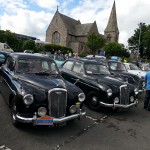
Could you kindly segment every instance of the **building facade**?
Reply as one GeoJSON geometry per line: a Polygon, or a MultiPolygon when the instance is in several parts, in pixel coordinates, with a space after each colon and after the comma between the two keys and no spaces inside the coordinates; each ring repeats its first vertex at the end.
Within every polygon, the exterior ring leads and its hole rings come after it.
{"type": "Polygon", "coordinates": [[[59,12],[57,8],[57,10],[54,15],[47,29],[46,34],[46,42],[48,42],[52,44],[57,44],[71,48],[72,48],[75,53],[89,53],[90,51],[86,45],[87,37],[89,35],[93,32],[102,36],[109,42],[115,41],[118,42],[119,34],[119,30],[118,30],[116,13],[115,2],[114,3],[112,9],[107,26],[104,32],[104,35],[99,34],[99,33],[96,22],[95,20],[93,23],[81,24],[81,22],[79,21],[64,15],[59,12]]]}

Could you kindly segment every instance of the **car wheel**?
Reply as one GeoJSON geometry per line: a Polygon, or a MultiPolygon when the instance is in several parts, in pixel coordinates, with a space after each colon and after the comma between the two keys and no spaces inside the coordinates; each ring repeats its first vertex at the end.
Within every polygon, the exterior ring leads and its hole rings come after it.
{"type": "Polygon", "coordinates": [[[90,109],[95,111],[99,110],[100,106],[101,107],[99,103],[99,99],[100,99],[99,95],[95,92],[92,92],[88,94],[87,99],[87,104],[90,109]]]}
{"type": "Polygon", "coordinates": [[[17,127],[18,125],[18,121],[16,119],[17,109],[16,108],[16,104],[15,100],[12,100],[11,107],[11,116],[12,124],[17,127]]]}

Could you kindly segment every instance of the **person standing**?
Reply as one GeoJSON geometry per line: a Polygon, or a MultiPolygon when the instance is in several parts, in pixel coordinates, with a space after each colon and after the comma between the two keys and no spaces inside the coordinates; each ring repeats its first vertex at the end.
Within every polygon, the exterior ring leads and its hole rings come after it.
{"type": "Polygon", "coordinates": [[[150,71],[148,71],[145,76],[146,88],[146,93],[144,103],[144,109],[148,109],[146,110],[150,111],[150,71]]]}

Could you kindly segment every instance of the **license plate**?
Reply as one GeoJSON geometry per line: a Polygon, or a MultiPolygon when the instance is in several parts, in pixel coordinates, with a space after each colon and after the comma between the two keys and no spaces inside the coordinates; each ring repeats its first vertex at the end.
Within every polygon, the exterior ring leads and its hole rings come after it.
{"type": "Polygon", "coordinates": [[[41,117],[36,119],[36,125],[53,125],[53,118],[49,116],[43,116],[41,117]]]}

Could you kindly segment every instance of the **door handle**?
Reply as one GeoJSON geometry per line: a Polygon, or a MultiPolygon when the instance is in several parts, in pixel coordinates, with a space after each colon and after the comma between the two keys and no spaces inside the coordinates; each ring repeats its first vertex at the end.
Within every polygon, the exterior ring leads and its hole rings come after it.
{"type": "Polygon", "coordinates": [[[75,83],[74,83],[75,85],[78,81],[79,82],[80,79],[76,79],[75,83]]]}

